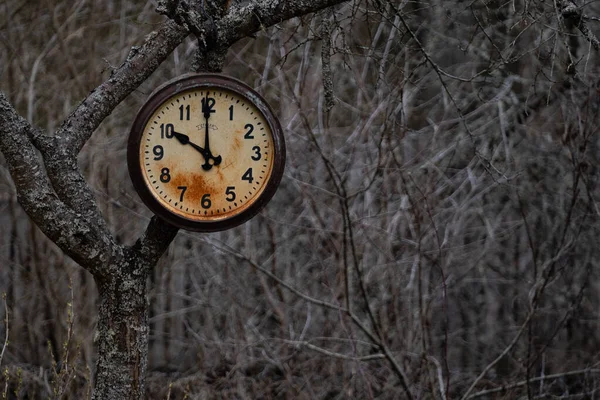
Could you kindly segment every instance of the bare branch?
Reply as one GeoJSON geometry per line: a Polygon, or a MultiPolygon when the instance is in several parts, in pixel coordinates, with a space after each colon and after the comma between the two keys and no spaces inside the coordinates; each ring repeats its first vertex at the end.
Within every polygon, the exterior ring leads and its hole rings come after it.
{"type": "Polygon", "coordinates": [[[34,145],[41,153],[44,160],[44,164],[53,189],[60,200],[66,204],[71,209],[82,216],[85,220],[102,234],[107,236],[111,235],[104,219],[98,207],[94,196],[91,190],[80,171],[78,164],[76,153],[69,152],[67,148],[54,138],[40,133],[32,135],[31,139],[34,145]]]}
{"type": "MultiPolygon", "coordinates": [[[[64,122],[56,135],[65,141],[69,150],[78,153],[97,127],[121,101],[145,80],[188,35],[188,30],[172,21],[164,23],[158,31],[149,34],[141,48],[133,47],[124,63],[114,72],[111,77],[92,92],[71,114],[64,122]]],[[[236,41],[261,29],[294,17],[317,11],[342,2],[341,0],[316,0],[300,2],[277,1],[273,2],[261,0],[243,6],[231,7],[227,15],[220,22],[216,48],[227,48],[236,41]]]]}
{"type": "Polygon", "coordinates": [[[18,115],[14,109],[9,103],[4,94],[0,92],[0,150],[4,155],[8,163],[9,170],[17,190],[17,197],[21,205],[42,231],[62,249],[65,253],[94,274],[99,273],[101,265],[113,255],[121,250],[110,235],[87,221],[85,217],[74,211],[58,198],[51,185],[43,166],[29,137],[34,137],[33,129],[25,119],[18,115]]]}
{"type": "Polygon", "coordinates": [[[3,357],[9,341],[9,317],[8,308],[6,300],[6,293],[2,293],[2,297],[4,310],[5,314],[5,339],[0,352],[0,365],[1,365],[3,357]]]}
{"type": "Polygon", "coordinates": [[[89,96],[72,112],[59,129],[57,133],[59,140],[63,141],[69,152],[77,154],[103,120],[113,111],[115,107],[146,79],[188,35],[188,31],[184,28],[169,20],[163,24],[157,32],[150,33],[141,47],[132,47],[125,62],[112,73],[111,77],[91,92],[89,96]]]}
{"type": "Polygon", "coordinates": [[[576,5],[573,1],[567,0],[560,0],[556,2],[560,9],[561,16],[566,20],[572,21],[577,28],[590,43],[596,51],[600,51],[600,42],[594,33],[590,30],[585,21],[585,19],[591,19],[588,17],[583,15],[581,8],[576,5]]]}
{"type": "Polygon", "coordinates": [[[175,227],[155,216],[151,220],[143,236],[136,242],[132,248],[136,251],[147,261],[147,265],[151,266],[155,265],[166,250],[175,237],[179,229],[175,227]]]}
{"type": "Polygon", "coordinates": [[[275,275],[246,256],[225,244],[221,244],[221,247],[213,243],[212,245],[220,250],[248,263],[253,268],[266,275],[293,293],[310,303],[330,309],[345,313],[349,313],[346,308],[318,299],[312,297],[303,293],[290,284],[284,281],[275,275]]]}
{"type": "Polygon", "coordinates": [[[596,374],[600,373],[600,369],[581,369],[583,370],[570,371],[562,373],[553,374],[529,379],[529,380],[520,381],[512,384],[502,386],[497,388],[485,390],[471,394],[467,399],[470,399],[484,396],[495,393],[503,392],[512,389],[527,385],[527,384],[544,380],[550,380],[554,379],[563,378],[569,376],[585,374],[596,374]]]}
{"type": "Polygon", "coordinates": [[[242,38],[253,34],[261,30],[289,19],[318,11],[348,1],[346,0],[314,0],[294,1],[294,2],[282,0],[271,1],[265,0],[256,0],[247,4],[232,6],[226,16],[218,22],[218,45],[228,47],[242,38]]]}
{"type": "Polygon", "coordinates": [[[505,348],[492,362],[487,365],[484,369],[477,377],[465,393],[461,398],[461,400],[465,400],[471,397],[468,395],[472,392],[475,387],[488,372],[505,356],[510,352],[521,336],[525,329],[529,324],[529,322],[534,313],[535,309],[530,311],[526,319],[513,339],[505,348]]]}
{"type": "Polygon", "coordinates": [[[335,103],[333,89],[333,83],[331,66],[332,24],[332,18],[324,16],[322,23],[322,29],[321,33],[322,37],[322,47],[321,51],[322,69],[322,76],[325,100],[326,105],[325,109],[328,113],[333,108],[335,103]]]}
{"type": "Polygon", "coordinates": [[[314,345],[307,341],[302,341],[284,340],[285,343],[298,347],[305,347],[309,349],[325,355],[332,357],[346,360],[359,361],[369,361],[383,359],[386,357],[382,354],[374,354],[363,356],[349,356],[344,354],[331,351],[314,345]]]}

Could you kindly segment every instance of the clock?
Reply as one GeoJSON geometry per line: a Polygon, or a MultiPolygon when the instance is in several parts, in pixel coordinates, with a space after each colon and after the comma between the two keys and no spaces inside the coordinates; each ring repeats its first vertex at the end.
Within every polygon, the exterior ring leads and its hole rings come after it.
{"type": "Polygon", "coordinates": [[[254,90],[242,82],[222,74],[188,74],[168,82],[153,92],[137,114],[130,133],[127,151],[128,170],[134,187],[145,204],[154,214],[175,226],[188,230],[208,232],[225,230],[246,222],[260,211],[274,195],[282,177],[285,163],[285,142],[280,124],[266,101],[254,90]]]}

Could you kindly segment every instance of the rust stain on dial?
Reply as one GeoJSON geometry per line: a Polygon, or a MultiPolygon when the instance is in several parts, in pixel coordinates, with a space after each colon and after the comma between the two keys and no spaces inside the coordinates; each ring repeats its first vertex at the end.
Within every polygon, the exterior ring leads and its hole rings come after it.
{"type": "Polygon", "coordinates": [[[233,151],[232,152],[233,154],[237,153],[240,149],[242,144],[240,138],[239,139],[239,134],[237,131],[233,141],[231,147],[233,151]]]}
{"type": "Polygon", "coordinates": [[[172,198],[179,198],[182,190],[177,187],[186,187],[183,204],[186,205],[192,204],[194,208],[198,208],[201,203],[203,196],[207,194],[215,195],[215,186],[207,181],[205,173],[187,173],[175,175],[177,176],[172,179],[168,187],[170,191],[168,195],[172,198]]]}

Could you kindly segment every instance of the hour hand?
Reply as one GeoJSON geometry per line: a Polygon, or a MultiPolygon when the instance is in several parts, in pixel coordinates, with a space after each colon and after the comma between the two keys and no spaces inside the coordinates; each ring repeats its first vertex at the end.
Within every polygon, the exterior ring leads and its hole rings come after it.
{"type": "Polygon", "coordinates": [[[173,130],[173,134],[175,137],[180,143],[184,145],[188,144],[195,149],[201,153],[205,159],[206,162],[211,156],[205,149],[197,145],[189,140],[189,136],[185,135],[185,134],[174,131],[173,130]]]}
{"type": "Polygon", "coordinates": [[[210,150],[201,147],[194,143],[189,140],[189,136],[179,132],[173,131],[174,137],[183,145],[189,145],[203,155],[205,162],[202,166],[203,169],[207,171],[211,169],[213,165],[219,165],[222,160],[221,156],[214,157],[210,151],[210,150]]]}
{"type": "Polygon", "coordinates": [[[189,136],[186,135],[175,131],[172,131],[172,132],[175,137],[180,143],[184,145],[189,143],[189,136]]]}

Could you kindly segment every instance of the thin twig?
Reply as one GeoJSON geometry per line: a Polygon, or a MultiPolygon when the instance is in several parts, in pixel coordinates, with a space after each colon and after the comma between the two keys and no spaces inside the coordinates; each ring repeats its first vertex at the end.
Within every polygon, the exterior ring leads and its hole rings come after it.
{"type": "MultiPolygon", "coordinates": [[[[344,180],[332,161],[327,157],[315,135],[306,114],[301,110],[300,117],[313,145],[320,155],[334,186],[339,199],[340,207],[343,220],[343,256],[345,269],[346,295],[346,312],[359,327],[382,349],[392,368],[395,372],[408,399],[412,400],[413,396],[408,385],[409,381],[403,369],[394,357],[386,343],[372,308],[365,284],[362,268],[358,259],[355,243],[350,212],[349,199],[344,180]],[[352,313],[349,277],[352,262],[355,272],[361,296],[364,303],[364,307],[375,333],[370,330],[352,313]],[[348,252],[351,257],[351,263],[348,259],[348,252]]],[[[294,93],[294,100],[300,111],[301,109],[301,102],[294,93]]],[[[286,80],[287,85],[291,88],[291,84],[286,80]]],[[[291,94],[296,92],[290,89],[291,94]]]]}
{"type": "Polygon", "coordinates": [[[381,359],[385,359],[387,357],[381,353],[364,356],[349,356],[344,354],[331,351],[314,345],[307,341],[302,341],[284,340],[285,343],[299,347],[305,347],[309,349],[331,357],[348,360],[357,361],[368,361],[381,359]]]}
{"type": "Polygon", "coordinates": [[[246,256],[236,251],[232,248],[225,244],[221,243],[221,246],[217,246],[213,243],[210,244],[212,245],[220,250],[248,263],[253,268],[261,272],[278,283],[279,284],[298,296],[311,303],[341,312],[346,313],[348,310],[344,307],[321,300],[312,297],[303,293],[294,287],[278,277],[246,256]]]}
{"type": "Polygon", "coordinates": [[[473,394],[467,397],[467,399],[470,399],[479,397],[494,393],[502,392],[522,386],[535,382],[552,379],[556,379],[564,377],[589,373],[600,373],[600,369],[582,369],[584,370],[579,370],[560,373],[550,375],[546,375],[521,381],[511,384],[502,386],[497,388],[480,391],[473,394]]]}
{"type": "Polygon", "coordinates": [[[9,341],[9,317],[7,304],[6,299],[6,294],[5,291],[2,295],[3,303],[5,314],[5,325],[6,329],[5,338],[2,348],[0,352],[0,365],[2,364],[2,360],[9,341]]]}
{"type": "Polygon", "coordinates": [[[575,25],[596,51],[600,51],[600,42],[593,32],[590,30],[585,21],[587,19],[595,20],[595,18],[586,16],[582,14],[581,8],[576,5],[573,1],[557,0],[556,3],[557,7],[560,7],[560,15],[565,19],[570,19],[574,21],[575,25]]]}
{"type": "Polygon", "coordinates": [[[314,298],[303,293],[291,285],[287,283],[266,269],[256,263],[244,255],[236,251],[224,243],[218,246],[211,242],[212,245],[220,250],[244,261],[251,265],[252,267],[268,276],[284,287],[305,300],[311,303],[344,313],[349,316],[355,325],[364,333],[368,336],[375,346],[379,347],[397,375],[406,394],[409,399],[413,398],[408,386],[408,379],[403,369],[395,358],[387,345],[380,339],[378,335],[373,332],[352,312],[346,308],[314,298]]]}
{"type": "MultiPolygon", "coordinates": [[[[322,39],[321,57],[322,63],[322,77],[326,107],[325,108],[326,112],[329,112],[334,106],[333,82],[331,65],[332,25],[333,16],[323,16],[321,33],[322,39]]],[[[331,9],[328,14],[334,14],[331,9]]]]}
{"type": "Polygon", "coordinates": [[[447,390],[444,388],[448,387],[447,382],[445,385],[444,382],[442,368],[439,362],[435,357],[429,355],[428,354],[427,359],[435,365],[437,373],[437,378],[439,386],[439,389],[442,400],[446,400],[446,396],[447,390]]]}
{"type": "Polygon", "coordinates": [[[525,321],[521,326],[517,334],[512,341],[491,363],[487,365],[484,369],[477,377],[473,382],[469,388],[461,398],[461,400],[465,400],[469,398],[469,395],[484,376],[505,356],[509,353],[517,342],[527,326],[528,326],[529,321],[533,315],[534,310],[531,310],[528,315],[525,321]]]}

